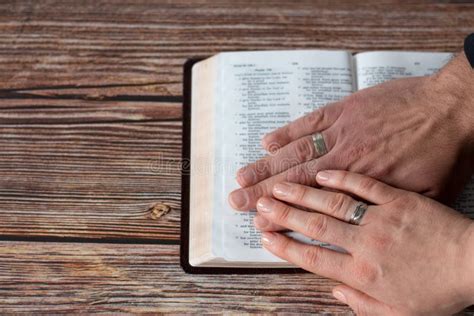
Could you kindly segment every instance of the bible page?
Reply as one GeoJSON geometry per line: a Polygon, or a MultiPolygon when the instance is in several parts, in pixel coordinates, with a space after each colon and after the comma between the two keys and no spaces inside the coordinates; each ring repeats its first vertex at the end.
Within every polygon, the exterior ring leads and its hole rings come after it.
{"type": "Polygon", "coordinates": [[[381,52],[365,52],[354,55],[354,63],[356,76],[357,90],[359,90],[373,86],[389,80],[407,77],[422,76],[430,75],[436,72],[448,62],[454,55],[450,53],[422,52],[406,52],[385,51],[381,52]]]}
{"type": "MultiPolygon", "coordinates": [[[[389,80],[407,77],[431,75],[436,72],[446,64],[455,56],[451,53],[421,52],[366,52],[354,55],[354,62],[355,72],[357,76],[357,88],[359,90],[373,86],[389,80]]],[[[454,208],[472,218],[474,218],[474,177],[473,177],[455,203],[454,208]]]]}
{"type": "MultiPolygon", "coordinates": [[[[216,118],[216,159],[215,188],[222,188],[222,192],[216,192],[213,215],[213,248],[228,261],[275,262],[285,262],[262,248],[259,231],[254,228],[253,222],[254,212],[239,212],[232,209],[228,202],[228,194],[239,186],[235,179],[236,171],[247,164],[265,156],[266,152],[262,149],[260,142],[263,135],[327,103],[339,100],[353,92],[352,57],[350,53],[342,51],[306,51],[278,51],[223,53],[219,55],[219,65],[216,118]]],[[[301,235],[297,236],[295,238],[305,240],[301,235]]]]}

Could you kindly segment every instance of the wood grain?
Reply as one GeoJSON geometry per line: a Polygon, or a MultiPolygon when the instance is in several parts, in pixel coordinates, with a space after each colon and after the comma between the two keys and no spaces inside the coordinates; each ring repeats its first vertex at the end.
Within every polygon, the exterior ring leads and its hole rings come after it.
{"type": "Polygon", "coordinates": [[[0,101],[0,235],[99,238],[119,238],[172,239],[179,239],[181,127],[181,105],[175,103],[91,101],[78,100],[6,99],[0,101]],[[157,214],[154,205],[162,205],[172,208],[167,214],[157,214]]]}
{"type": "Polygon", "coordinates": [[[179,238],[180,182],[182,65],[188,57],[209,55],[222,51],[267,49],[326,48],[358,51],[381,49],[447,51],[459,51],[463,37],[474,29],[474,4],[419,1],[415,5],[399,1],[366,1],[356,4],[352,1],[206,1],[92,0],[80,1],[30,1],[1,1],[0,6],[0,239],[25,239],[37,242],[0,241],[0,308],[2,314],[139,313],[200,313],[231,312],[348,314],[348,310],[333,299],[329,291],[335,283],[312,275],[196,276],[185,275],[178,265],[178,247],[167,243],[177,243],[179,238]],[[51,239],[66,241],[76,240],[114,243],[68,243],[42,242],[51,239]]]}
{"type": "Polygon", "coordinates": [[[178,265],[178,245],[138,245],[50,243],[0,242],[0,310],[4,313],[32,312],[53,313],[87,313],[91,312],[116,313],[150,313],[165,312],[198,314],[224,311],[236,313],[251,312],[296,312],[301,313],[348,312],[347,307],[341,306],[332,296],[330,290],[337,283],[311,274],[287,275],[186,275],[178,265]]]}
{"type": "Polygon", "coordinates": [[[474,6],[466,4],[442,4],[426,1],[422,4],[410,5],[393,2],[362,4],[320,1],[236,1],[195,1],[153,1],[113,2],[105,1],[83,1],[79,7],[68,1],[31,2],[1,2],[0,7],[0,144],[2,149],[0,159],[0,230],[2,235],[55,237],[178,239],[179,201],[179,172],[181,107],[173,102],[180,101],[182,78],[182,62],[191,56],[212,54],[224,50],[310,48],[452,50],[458,49],[463,35],[473,28],[474,6]],[[158,220],[152,220],[149,210],[155,203],[169,205],[173,210],[158,220]]]}
{"type": "Polygon", "coordinates": [[[454,51],[460,50],[464,36],[474,29],[474,5],[467,3],[438,3],[434,1],[425,1],[414,4],[398,1],[373,1],[356,3],[352,1],[177,1],[91,1],[81,1],[80,7],[69,1],[56,1],[40,2],[31,1],[8,1],[0,3],[0,89],[22,93],[37,93],[49,95],[79,95],[105,97],[120,95],[181,95],[182,65],[187,58],[194,56],[205,56],[222,51],[245,50],[312,48],[350,49],[355,51],[379,49],[454,51]]]}
{"type": "MultiPolygon", "coordinates": [[[[337,283],[328,279],[307,273],[295,274],[249,275],[193,275],[185,274],[178,265],[179,258],[178,245],[136,245],[65,243],[45,243],[7,242],[0,242],[0,309],[3,314],[14,314],[23,313],[32,314],[123,313],[188,313],[193,314],[218,313],[272,313],[350,315],[350,311],[347,306],[343,306],[332,297],[331,290],[337,283]]],[[[472,307],[460,314],[474,315],[472,307]]]]}

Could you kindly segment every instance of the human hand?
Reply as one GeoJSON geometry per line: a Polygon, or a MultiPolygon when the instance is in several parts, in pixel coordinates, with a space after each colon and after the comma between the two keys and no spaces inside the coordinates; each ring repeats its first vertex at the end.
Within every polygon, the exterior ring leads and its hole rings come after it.
{"type": "Polygon", "coordinates": [[[237,174],[237,180],[243,188],[232,192],[229,197],[230,204],[237,210],[249,210],[254,208],[259,197],[271,195],[272,186],[277,182],[286,181],[316,186],[315,175],[319,170],[330,169],[348,170],[365,174],[400,188],[417,192],[444,201],[451,201],[461,191],[474,170],[474,91],[473,87],[474,73],[462,54],[445,67],[441,72],[434,76],[394,80],[353,94],[341,101],[319,109],[265,136],[261,142],[266,150],[274,153],[241,169],[237,174]],[[324,137],[328,153],[320,157],[314,147],[311,135],[319,131],[324,137]]]}
{"type": "MultiPolygon", "coordinates": [[[[344,171],[322,171],[316,177],[318,184],[324,187],[343,191],[375,204],[369,206],[359,226],[347,223],[358,202],[345,193],[327,191],[292,183],[280,183],[274,186],[273,191],[275,198],[263,197],[258,200],[256,222],[274,223],[282,227],[299,232],[311,238],[342,247],[348,252],[342,253],[316,246],[301,243],[277,232],[263,232],[262,237],[263,246],[277,256],[314,273],[340,281],[345,284],[334,288],[333,293],[336,298],[349,305],[357,314],[370,315],[443,315],[452,314],[474,303],[474,222],[440,203],[418,194],[396,189],[366,176],[344,171]],[[311,209],[315,212],[301,210],[286,203],[311,209]]],[[[266,226],[256,224],[256,228],[266,231],[266,226]]]]}

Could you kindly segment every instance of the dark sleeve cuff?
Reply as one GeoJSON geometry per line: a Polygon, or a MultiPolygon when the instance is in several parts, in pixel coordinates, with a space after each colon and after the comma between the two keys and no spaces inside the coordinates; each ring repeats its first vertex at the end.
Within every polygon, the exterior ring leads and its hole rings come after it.
{"type": "Polygon", "coordinates": [[[468,60],[472,68],[474,68],[474,33],[472,33],[466,37],[464,43],[464,50],[466,57],[468,60]]]}

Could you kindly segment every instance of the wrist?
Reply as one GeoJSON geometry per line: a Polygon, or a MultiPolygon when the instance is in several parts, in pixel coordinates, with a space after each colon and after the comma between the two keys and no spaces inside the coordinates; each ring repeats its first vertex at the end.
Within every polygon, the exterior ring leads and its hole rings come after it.
{"type": "Polygon", "coordinates": [[[468,304],[474,304],[474,221],[471,221],[468,231],[467,245],[467,249],[465,258],[466,278],[468,281],[468,286],[467,290],[468,296],[468,304]]]}
{"type": "Polygon", "coordinates": [[[437,73],[430,78],[430,88],[436,98],[436,105],[437,111],[441,113],[445,119],[452,121],[452,126],[456,128],[456,132],[462,139],[464,145],[474,150],[474,88],[474,70],[470,65],[463,51],[454,58],[444,67],[437,73]]]}
{"type": "Polygon", "coordinates": [[[452,302],[452,310],[458,310],[466,308],[474,304],[474,225],[474,221],[467,218],[462,218],[460,225],[456,226],[455,231],[459,232],[459,235],[453,240],[454,244],[453,244],[455,251],[448,256],[455,260],[452,261],[449,270],[453,272],[450,279],[452,282],[446,293],[451,294],[451,296],[447,301],[452,302]]]}

